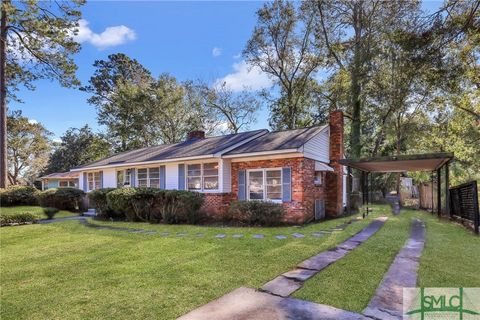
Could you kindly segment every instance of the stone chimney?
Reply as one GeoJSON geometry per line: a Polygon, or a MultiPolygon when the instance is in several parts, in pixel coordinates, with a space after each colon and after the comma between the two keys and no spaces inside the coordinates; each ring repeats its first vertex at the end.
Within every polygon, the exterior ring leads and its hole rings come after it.
{"type": "Polygon", "coordinates": [[[337,162],[344,157],[344,123],[343,112],[338,110],[330,112],[329,121],[330,132],[329,145],[330,166],[334,169],[334,172],[328,172],[326,176],[326,216],[335,217],[343,213],[343,193],[344,167],[337,162]]]}
{"type": "Polygon", "coordinates": [[[205,137],[205,132],[201,130],[195,130],[197,131],[192,131],[188,133],[187,137],[187,141],[200,139],[204,139],[205,137]]]}

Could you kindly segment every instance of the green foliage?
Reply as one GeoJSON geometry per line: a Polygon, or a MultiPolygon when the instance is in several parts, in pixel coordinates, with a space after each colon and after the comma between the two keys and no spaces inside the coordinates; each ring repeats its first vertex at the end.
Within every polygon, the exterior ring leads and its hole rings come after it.
{"type": "Polygon", "coordinates": [[[191,224],[198,223],[203,217],[202,213],[200,209],[204,201],[204,195],[200,193],[180,190],[162,190],[157,196],[157,200],[156,205],[158,205],[164,223],[173,224],[186,222],[191,224]]]}
{"type": "Polygon", "coordinates": [[[282,220],[284,213],[282,205],[277,203],[257,201],[236,201],[231,203],[228,214],[228,219],[250,225],[258,225],[271,226],[280,224],[282,220]]]}
{"type": "Polygon", "coordinates": [[[5,189],[0,189],[0,206],[3,207],[7,206],[28,205],[37,205],[37,195],[39,192],[36,188],[29,186],[11,186],[5,189]]]}
{"type": "Polygon", "coordinates": [[[5,214],[6,215],[2,214],[0,216],[0,225],[6,225],[14,223],[34,222],[37,218],[36,214],[31,212],[17,212],[19,213],[5,214]]]}
{"type": "Polygon", "coordinates": [[[59,212],[59,209],[52,207],[44,207],[43,210],[44,214],[46,215],[48,219],[53,219],[55,215],[59,212]]]}
{"type": "Polygon", "coordinates": [[[78,211],[82,209],[82,200],[85,194],[83,191],[75,188],[53,188],[40,192],[37,197],[39,202],[42,207],[52,207],[57,208],[61,210],[78,211]]]}
{"type": "Polygon", "coordinates": [[[136,192],[136,188],[118,188],[107,193],[106,196],[107,202],[107,206],[113,210],[113,211],[125,216],[128,221],[136,221],[137,218],[132,206],[132,199],[136,192]]]}
{"type": "Polygon", "coordinates": [[[107,194],[112,191],[117,189],[113,188],[101,188],[103,189],[92,190],[88,195],[90,205],[96,209],[97,213],[100,218],[111,218],[116,217],[115,211],[110,207],[108,205],[107,198],[107,194]]]}
{"type": "Polygon", "coordinates": [[[94,161],[108,156],[110,152],[110,146],[103,136],[94,133],[88,125],[78,129],[76,128],[71,128],[62,135],[60,144],[56,146],[54,151],[50,156],[48,167],[46,168],[45,173],[46,174],[57,172],[64,172],[69,170],[74,167],[94,161]]]}
{"type": "Polygon", "coordinates": [[[32,184],[46,165],[47,166],[49,154],[51,150],[51,144],[50,139],[51,133],[41,123],[31,123],[28,118],[24,117],[21,111],[12,111],[7,118],[7,125],[8,129],[7,136],[7,144],[9,168],[8,177],[10,184],[28,183],[32,184]]]}

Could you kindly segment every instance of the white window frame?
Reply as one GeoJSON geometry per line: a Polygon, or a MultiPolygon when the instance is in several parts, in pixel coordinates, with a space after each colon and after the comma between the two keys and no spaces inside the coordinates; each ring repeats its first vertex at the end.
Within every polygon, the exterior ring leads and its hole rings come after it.
{"type": "Polygon", "coordinates": [[[138,171],[144,169],[148,170],[146,171],[147,179],[146,177],[147,182],[147,186],[145,187],[149,187],[151,186],[150,179],[150,169],[158,169],[158,178],[154,178],[154,179],[158,179],[159,183],[158,184],[158,188],[160,188],[161,182],[160,168],[158,167],[145,167],[141,168],[136,168],[136,176],[135,174],[136,182],[136,186],[139,187],[139,176],[138,171]]]}
{"type": "Polygon", "coordinates": [[[70,187],[71,188],[76,188],[77,186],[75,182],[76,181],[66,180],[59,180],[58,185],[59,188],[66,188],[70,187]],[[60,186],[60,182],[61,184],[62,182],[66,182],[67,184],[67,186],[60,186]]]}
{"type": "Polygon", "coordinates": [[[201,162],[185,163],[185,184],[186,190],[190,191],[199,192],[218,192],[220,189],[220,174],[221,170],[220,163],[221,162],[215,161],[207,162],[201,162]],[[200,177],[200,185],[201,183],[200,189],[189,189],[188,186],[188,166],[190,165],[200,165],[200,176],[189,176],[192,177],[200,177]],[[205,189],[204,178],[206,177],[217,177],[217,188],[215,189],[205,189]],[[217,169],[217,175],[205,175],[204,172],[204,165],[206,164],[216,164],[218,168],[217,169]]]}
{"type": "Polygon", "coordinates": [[[247,200],[250,201],[260,201],[267,202],[282,203],[283,201],[282,199],[276,200],[278,199],[267,199],[267,174],[266,176],[267,171],[280,171],[280,193],[282,198],[283,192],[283,173],[282,168],[260,168],[258,169],[247,169],[246,172],[246,186],[247,200]],[[249,175],[250,177],[250,172],[263,172],[263,198],[261,199],[250,199],[250,182],[249,175]]]}
{"type": "Polygon", "coordinates": [[[129,168],[128,169],[116,170],[116,176],[115,176],[117,188],[118,186],[118,172],[123,172],[123,183],[121,187],[119,188],[130,187],[131,185],[131,171],[136,169],[129,168]],[[130,170],[130,172],[128,175],[128,180],[127,177],[127,170],[130,170]]]}
{"type": "Polygon", "coordinates": [[[314,171],[314,185],[317,186],[323,186],[324,182],[324,171],[314,171]],[[320,175],[320,181],[319,181],[315,178],[317,178],[317,173],[321,174],[320,175]]]}
{"type": "Polygon", "coordinates": [[[88,191],[92,191],[95,190],[100,189],[101,185],[97,185],[95,181],[95,175],[97,174],[99,175],[99,179],[98,179],[100,184],[101,184],[100,175],[100,171],[97,171],[93,172],[88,172],[87,175],[87,187],[88,191]],[[93,188],[90,188],[90,174],[92,177],[92,184],[93,188]]]}

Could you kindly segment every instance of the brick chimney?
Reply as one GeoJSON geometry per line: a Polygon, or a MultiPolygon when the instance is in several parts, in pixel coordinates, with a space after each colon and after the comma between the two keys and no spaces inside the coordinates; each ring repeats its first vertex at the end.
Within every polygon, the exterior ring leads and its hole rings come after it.
{"type": "Polygon", "coordinates": [[[197,131],[192,131],[188,133],[187,137],[187,141],[200,139],[204,139],[205,137],[205,132],[201,130],[195,130],[197,131]]]}
{"type": "Polygon", "coordinates": [[[337,162],[344,157],[344,123],[343,112],[338,110],[330,112],[329,121],[330,132],[329,145],[330,166],[334,169],[334,172],[328,172],[326,176],[326,216],[335,217],[343,213],[343,180],[344,170],[343,166],[337,162]]]}

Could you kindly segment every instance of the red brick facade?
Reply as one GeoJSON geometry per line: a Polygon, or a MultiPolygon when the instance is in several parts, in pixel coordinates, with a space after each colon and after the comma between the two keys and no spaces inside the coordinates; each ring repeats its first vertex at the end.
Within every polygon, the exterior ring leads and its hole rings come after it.
{"type": "Polygon", "coordinates": [[[208,214],[219,218],[223,216],[227,211],[230,202],[238,199],[238,170],[274,168],[283,168],[287,167],[291,168],[291,201],[286,202],[282,202],[285,212],[284,222],[296,224],[302,224],[313,220],[315,200],[325,200],[326,215],[332,217],[342,214],[343,210],[343,166],[337,162],[343,158],[343,114],[339,111],[333,111],[330,116],[330,166],[334,168],[334,172],[327,172],[323,177],[323,183],[319,186],[315,185],[315,161],[311,159],[303,157],[239,162],[232,162],[231,167],[231,174],[232,192],[219,194],[211,193],[205,195],[205,203],[203,207],[208,214]]]}

